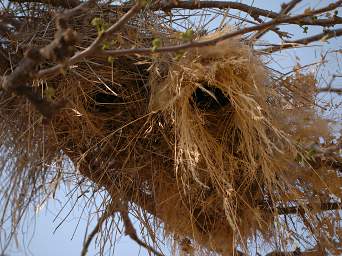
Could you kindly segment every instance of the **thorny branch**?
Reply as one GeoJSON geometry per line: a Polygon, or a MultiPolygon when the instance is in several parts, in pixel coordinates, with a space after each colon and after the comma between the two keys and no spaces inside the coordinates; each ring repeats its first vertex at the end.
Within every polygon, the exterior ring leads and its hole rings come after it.
{"type": "Polygon", "coordinates": [[[59,15],[56,22],[57,30],[54,40],[48,45],[40,50],[32,49],[28,50],[26,54],[15,70],[10,75],[3,77],[0,81],[2,80],[0,89],[3,89],[9,92],[13,92],[18,95],[23,95],[32,103],[43,116],[49,119],[66,103],[63,100],[55,103],[49,101],[45,99],[38,93],[34,89],[30,84],[36,76],[35,68],[46,60],[50,60],[61,63],[54,67],[57,67],[56,74],[61,72],[61,71],[67,63],[79,61],[93,54],[100,46],[103,41],[111,34],[120,30],[125,23],[140,10],[142,6],[140,2],[139,2],[134,6],[114,24],[104,32],[100,34],[88,48],[83,51],[76,54],[68,61],[68,59],[74,54],[74,50],[73,46],[77,40],[77,33],[67,26],[67,20],[77,13],[85,8],[87,8],[95,2],[93,1],[89,1],[59,15]]]}
{"type": "Polygon", "coordinates": [[[73,29],[68,28],[67,21],[74,15],[86,8],[93,3],[93,1],[89,1],[59,15],[56,20],[57,31],[54,40],[49,44],[39,50],[35,49],[30,49],[26,52],[24,57],[12,73],[8,76],[0,77],[1,85],[0,89],[19,95],[25,96],[36,108],[44,117],[48,119],[52,117],[59,109],[65,105],[65,101],[63,100],[56,102],[51,102],[46,99],[33,87],[31,85],[38,65],[48,60],[56,61],[61,63],[74,54],[74,50],[73,46],[79,38],[77,34],[73,29]]]}
{"type": "MultiPolygon", "coordinates": [[[[177,9],[198,10],[199,9],[233,9],[244,12],[250,15],[251,17],[260,22],[261,21],[260,17],[264,17],[268,18],[275,19],[279,17],[279,13],[273,11],[260,8],[238,2],[228,1],[156,1],[150,5],[149,10],[156,11],[161,10],[168,13],[172,10],[177,9]]],[[[307,25],[329,27],[338,24],[342,24],[342,18],[338,16],[333,16],[329,18],[317,18],[308,16],[304,18],[294,21],[293,24],[302,25],[307,25]]],[[[68,8],[77,6],[80,2],[77,0],[11,0],[11,2],[21,3],[28,2],[48,4],[55,7],[61,7],[68,8]]],[[[120,6],[109,6],[113,9],[119,9],[124,12],[129,11],[133,7],[132,3],[120,6]]],[[[284,13],[288,13],[295,6],[297,0],[295,0],[288,4],[284,4],[284,13]]]]}
{"type": "MultiPolygon", "coordinates": [[[[45,117],[50,118],[64,104],[60,103],[52,103],[45,100],[28,85],[33,79],[42,79],[52,77],[60,73],[63,69],[88,57],[93,56],[117,56],[139,54],[148,54],[168,52],[176,52],[190,48],[203,47],[216,44],[221,41],[234,37],[256,31],[263,31],[271,28],[276,25],[289,23],[294,24],[310,17],[336,9],[342,4],[341,0],[316,10],[311,10],[299,15],[291,16],[285,15],[300,1],[294,0],[288,4],[283,6],[281,13],[283,16],[268,11],[233,2],[225,2],[224,7],[222,2],[214,2],[200,1],[198,2],[182,1],[175,7],[172,3],[152,5],[151,10],[170,8],[185,8],[186,9],[211,7],[230,8],[238,8],[247,11],[246,6],[251,9],[248,11],[256,14],[275,18],[270,21],[253,26],[244,28],[233,32],[227,33],[213,39],[192,41],[178,45],[165,46],[157,49],[151,48],[140,48],[122,49],[103,51],[100,47],[104,40],[116,32],[120,30],[127,21],[141,10],[143,4],[139,1],[132,7],[114,24],[96,38],[89,47],[82,51],[75,54],[71,57],[72,53],[71,47],[76,41],[76,32],[67,27],[66,23],[62,25],[63,19],[57,19],[61,24],[57,24],[58,29],[54,41],[40,50],[30,50],[23,59],[15,70],[8,76],[3,77],[2,88],[8,91],[12,91],[19,95],[23,95],[27,97],[45,117]],[[37,72],[35,70],[36,66],[49,58],[60,63],[50,68],[44,69],[37,72]]],[[[324,35],[320,34],[315,36],[308,38],[286,43],[284,46],[275,46],[265,50],[272,53],[273,52],[280,49],[285,49],[297,44],[314,42],[319,39],[324,35]]],[[[64,21],[70,18],[76,11],[83,10],[85,5],[94,2],[90,1],[66,12],[64,12],[64,21]]],[[[324,34],[325,37],[341,36],[341,30],[339,29],[330,32],[324,34]]]]}
{"type": "MultiPolygon", "coordinates": [[[[286,207],[277,207],[278,214],[283,215],[293,214],[297,214],[301,212],[305,212],[303,206],[288,206],[286,207]]],[[[322,203],[319,208],[323,211],[337,210],[341,209],[342,205],[342,203],[332,202],[330,203],[322,203]]],[[[308,205],[304,206],[307,208],[312,208],[312,206],[308,205]]]]}
{"type": "MultiPolygon", "coordinates": [[[[93,56],[113,56],[134,55],[136,54],[145,55],[157,53],[176,52],[192,48],[206,47],[207,46],[214,45],[224,40],[252,32],[257,31],[277,25],[281,24],[292,23],[299,20],[329,11],[334,10],[342,4],[342,0],[340,0],[335,3],[319,9],[314,10],[301,14],[293,16],[288,16],[280,17],[264,23],[224,34],[215,38],[208,40],[196,40],[178,45],[167,46],[155,49],[153,48],[134,48],[128,49],[108,50],[106,51],[96,48],[103,39],[114,32],[113,26],[105,32],[103,37],[98,37],[88,48],[74,56],[62,64],[59,64],[53,67],[42,70],[36,73],[35,78],[40,79],[54,76],[60,72],[60,70],[66,66],[74,64],[86,57],[93,56]]],[[[121,18],[126,21],[126,17],[131,17],[139,11],[139,5],[135,5],[132,9],[121,18]]],[[[119,19],[118,23],[121,23],[119,19]]]]}
{"type": "MultiPolygon", "coordinates": [[[[333,75],[332,75],[331,79],[327,85],[326,87],[317,88],[317,90],[320,94],[322,92],[324,93],[328,92],[329,93],[335,93],[341,95],[342,95],[342,88],[334,88],[332,87],[333,83],[334,82],[336,78],[342,78],[342,74],[335,74],[333,75]]],[[[342,144],[338,146],[340,146],[340,149],[342,149],[342,144]]]]}
{"type": "MultiPolygon", "coordinates": [[[[79,1],[75,0],[11,0],[18,3],[29,2],[48,4],[56,7],[75,8],[64,12],[59,16],[56,23],[57,31],[55,38],[50,44],[39,50],[35,49],[29,50],[13,72],[9,75],[2,77],[1,89],[25,96],[45,117],[50,118],[63,106],[64,102],[53,103],[46,100],[31,86],[32,80],[51,77],[60,73],[62,69],[92,56],[117,56],[139,54],[151,54],[167,52],[175,52],[191,48],[214,45],[221,41],[241,35],[257,31],[255,38],[258,38],[268,30],[277,25],[284,24],[314,25],[321,26],[331,26],[342,23],[342,18],[337,16],[325,19],[318,18],[314,19],[313,16],[333,10],[341,6],[341,0],[322,8],[310,11],[294,16],[287,15],[301,0],[294,0],[283,7],[280,13],[257,8],[242,3],[227,1],[159,1],[149,7],[152,11],[162,10],[168,12],[177,8],[190,10],[206,8],[233,9],[245,12],[255,19],[261,21],[260,16],[273,19],[270,21],[224,34],[216,38],[209,40],[190,41],[182,44],[162,47],[156,49],[150,48],[138,48],[109,50],[105,51],[101,49],[101,44],[109,37],[123,28],[129,19],[136,15],[143,7],[142,3],[138,2],[134,5],[120,6],[126,13],[114,24],[102,33],[83,51],[75,53],[73,47],[78,37],[76,32],[68,27],[67,21],[78,12],[86,10],[94,1],[89,2],[79,5],[79,1]],[[37,71],[37,66],[47,60],[51,60],[60,63],[50,68],[37,71]]],[[[86,255],[90,244],[93,239],[100,230],[102,225],[115,211],[120,213],[123,221],[126,235],[145,248],[157,255],[162,255],[153,248],[140,240],[129,217],[128,209],[126,208],[119,210],[108,209],[103,213],[94,229],[85,241],[81,255],[86,255]]],[[[291,41],[286,41],[281,45],[274,46],[261,50],[266,53],[272,53],[283,49],[287,49],[334,37],[342,36],[342,28],[332,30],[326,30],[322,33],[313,36],[291,41]]],[[[285,207],[277,207],[278,214],[297,214],[303,210],[303,206],[289,206],[285,207]]],[[[324,211],[341,209],[341,203],[322,203],[320,207],[324,211]]],[[[328,87],[318,88],[319,92],[334,92],[342,95],[342,89],[328,87]]],[[[300,255],[305,253],[295,252],[286,255],[300,255]]],[[[6,26],[2,28],[0,23],[0,29],[9,29],[6,26]]],[[[285,255],[282,253],[271,255],[285,255]]],[[[4,55],[1,50],[0,54],[4,55]]]]}

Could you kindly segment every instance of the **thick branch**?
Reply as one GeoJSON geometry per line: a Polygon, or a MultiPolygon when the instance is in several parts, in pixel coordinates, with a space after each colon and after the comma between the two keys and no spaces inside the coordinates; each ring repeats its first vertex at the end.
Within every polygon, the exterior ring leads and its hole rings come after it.
{"type": "MultiPolygon", "coordinates": [[[[137,54],[146,55],[156,53],[171,52],[175,52],[192,48],[206,47],[207,46],[214,45],[221,41],[241,35],[255,31],[261,30],[268,27],[279,24],[287,23],[316,14],[332,10],[338,6],[342,4],[341,0],[326,7],[320,9],[314,10],[309,13],[302,14],[291,17],[282,17],[268,22],[238,30],[233,32],[227,33],[213,39],[208,40],[196,41],[192,41],[183,44],[163,47],[157,49],[149,48],[138,48],[124,49],[103,51],[99,51],[96,56],[113,56],[132,55],[137,54]]],[[[57,71],[59,67],[54,67],[49,69],[43,70],[38,73],[38,77],[43,77],[52,74],[57,71]]]]}
{"type": "Polygon", "coordinates": [[[60,70],[69,65],[71,65],[80,61],[87,57],[96,55],[96,52],[99,52],[100,50],[101,43],[112,34],[121,30],[128,20],[134,16],[141,10],[142,6],[141,2],[140,1],[135,5],[124,15],[114,24],[104,32],[99,34],[99,36],[93,41],[91,45],[84,50],[76,54],[66,62],[44,70],[39,71],[36,75],[36,78],[44,78],[52,76],[58,74],[60,70]]]}
{"type": "Polygon", "coordinates": [[[237,2],[229,1],[173,1],[160,1],[159,3],[151,7],[152,10],[162,10],[167,12],[173,9],[185,9],[192,10],[208,8],[209,9],[215,8],[220,9],[234,9],[242,11],[248,13],[252,17],[256,17],[261,16],[268,17],[272,18],[277,17],[277,13],[272,11],[254,7],[250,5],[237,2]]]}
{"type": "Polygon", "coordinates": [[[80,1],[76,0],[10,0],[10,2],[17,3],[28,3],[26,2],[34,3],[38,3],[47,4],[55,7],[72,8],[76,7],[76,6],[80,5],[80,1]]]}
{"type": "MultiPolygon", "coordinates": [[[[292,1],[286,4],[283,4],[280,13],[279,11],[279,16],[287,15],[296,5],[302,1],[303,0],[292,0],[292,1]]],[[[254,35],[252,40],[258,39],[260,38],[269,31],[269,30],[273,28],[271,27],[258,32],[256,35],[254,35]]]]}
{"type": "Polygon", "coordinates": [[[42,95],[35,90],[31,85],[37,66],[47,60],[52,60],[58,62],[62,62],[70,57],[74,54],[74,50],[73,46],[77,40],[77,35],[75,31],[67,27],[66,21],[95,1],[89,1],[59,15],[56,20],[57,31],[54,40],[48,45],[40,49],[31,49],[27,51],[24,57],[12,73],[7,76],[0,78],[1,82],[0,89],[20,95],[25,96],[36,108],[36,109],[48,119],[52,117],[56,111],[57,111],[64,105],[65,101],[60,101],[56,103],[50,102],[42,97],[42,95]]]}
{"type": "Polygon", "coordinates": [[[93,56],[118,56],[140,54],[145,54],[145,55],[162,52],[175,52],[192,48],[204,47],[217,44],[218,42],[254,31],[258,31],[278,24],[287,23],[318,14],[333,10],[342,4],[342,0],[340,0],[335,3],[322,8],[298,15],[290,17],[285,16],[271,21],[232,32],[224,34],[211,40],[193,41],[179,45],[164,47],[158,49],[148,48],[123,49],[108,51],[101,51],[98,47],[103,40],[109,35],[119,30],[124,23],[131,17],[133,16],[140,10],[141,6],[137,4],[128,12],[115,24],[112,26],[94,41],[88,48],[83,51],[78,53],[63,65],[60,64],[50,68],[40,71],[36,74],[36,78],[42,78],[51,77],[59,73],[62,68],[66,65],[71,65],[81,60],[86,57],[93,56]]]}
{"type": "MultiPolygon", "coordinates": [[[[152,10],[158,10],[169,11],[172,9],[185,9],[192,10],[208,8],[209,9],[215,8],[220,9],[234,9],[248,13],[251,17],[256,18],[260,16],[266,17],[274,19],[279,18],[279,13],[255,7],[250,5],[237,2],[227,1],[159,1],[159,3],[151,7],[152,10]]],[[[327,19],[317,19],[307,16],[307,17],[296,21],[293,23],[300,25],[308,25],[327,26],[331,26],[342,23],[342,18],[337,16],[327,19]]],[[[286,10],[292,8],[293,4],[292,3],[284,8],[286,10]]],[[[125,9],[129,7],[125,7],[125,9]]],[[[338,6],[334,7],[337,8],[338,6]]]]}

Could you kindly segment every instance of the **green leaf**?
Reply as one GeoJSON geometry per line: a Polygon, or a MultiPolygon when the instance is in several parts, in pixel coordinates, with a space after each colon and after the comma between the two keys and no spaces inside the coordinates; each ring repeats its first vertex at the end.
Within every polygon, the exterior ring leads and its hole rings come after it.
{"type": "Polygon", "coordinates": [[[303,33],[307,34],[308,33],[308,29],[310,29],[306,26],[304,27],[303,28],[303,33]]]}
{"type": "Polygon", "coordinates": [[[307,152],[307,158],[310,160],[314,160],[315,156],[315,154],[316,156],[318,152],[314,149],[316,148],[310,148],[307,152]]]}
{"type": "Polygon", "coordinates": [[[161,43],[162,43],[160,39],[161,38],[155,38],[152,42],[152,51],[156,51],[157,49],[161,47],[161,43]]]}
{"type": "Polygon", "coordinates": [[[143,7],[147,5],[148,1],[146,0],[137,0],[139,1],[139,5],[143,7]]]}
{"type": "Polygon", "coordinates": [[[102,50],[106,50],[110,48],[110,43],[107,41],[106,41],[103,43],[102,50]]]}
{"type": "Polygon", "coordinates": [[[114,57],[110,56],[107,58],[107,61],[111,64],[115,63],[114,62],[114,57]]]}
{"type": "Polygon", "coordinates": [[[96,17],[92,19],[91,24],[92,25],[96,27],[98,34],[99,35],[100,35],[109,27],[107,23],[101,18],[97,17],[96,17]]]}
{"type": "Polygon", "coordinates": [[[191,41],[193,40],[194,32],[192,29],[187,29],[186,31],[181,34],[181,36],[182,40],[187,41],[191,41]]]}
{"type": "Polygon", "coordinates": [[[104,21],[100,18],[98,17],[96,17],[92,19],[91,24],[92,25],[96,27],[102,26],[100,25],[103,24],[104,21]]]}
{"type": "Polygon", "coordinates": [[[178,61],[184,56],[185,52],[183,51],[179,51],[178,53],[177,51],[175,58],[173,58],[177,61],[178,61]]]}
{"type": "Polygon", "coordinates": [[[52,87],[47,86],[47,87],[44,91],[44,96],[50,101],[52,101],[52,99],[55,95],[55,89],[52,87]]]}

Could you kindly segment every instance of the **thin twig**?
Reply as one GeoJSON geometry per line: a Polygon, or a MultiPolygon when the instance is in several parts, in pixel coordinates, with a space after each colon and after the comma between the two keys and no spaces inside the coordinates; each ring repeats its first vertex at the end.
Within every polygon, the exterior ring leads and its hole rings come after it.
{"type": "Polygon", "coordinates": [[[329,30],[325,31],[319,34],[314,35],[309,37],[307,37],[292,41],[286,41],[281,45],[277,45],[266,48],[261,50],[261,52],[268,53],[272,53],[283,50],[294,48],[300,46],[307,45],[313,42],[318,42],[316,41],[324,40],[325,41],[334,37],[337,37],[342,36],[342,29],[340,28],[341,29],[329,30]]]}
{"type": "Polygon", "coordinates": [[[125,234],[127,235],[138,244],[148,250],[148,251],[153,253],[158,256],[162,256],[164,255],[157,251],[152,247],[141,240],[139,238],[137,235],[136,231],[129,217],[128,212],[128,206],[126,206],[124,210],[120,211],[121,216],[124,224],[125,230],[125,234]]]}
{"type": "MultiPolygon", "coordinates": [[[[303,0],[292,0],[292,1],[286,4],[282,4],[281,11],[279,12],[279,16],[283,16],[288,14],[296,5],[302,1],[303,0]]],[[[270,30],[273,28],[271,27],[269,27],[255,34],[251,40],[252,41],[256,40],[260,38],[264,35],[270,30]]],[[[276,19],[278,18],[273,18],[276,19]]]]}
{"type": "Polygon", "coordinates": [[[101,227],[106,220],[116,212],[116,209],[114,208],[112,203],[106,207],[106,208],[104,212],[99,219],[95,227],[92,231],[88,236],[83,245],[81,253],[81,256],[86,256],[89,248],[90,244],[96,235],[96,234],[100,232],[101,228],[101,227]]]}
{"type": "MultiPolygon", "coordinates": [[[[277,207],[277,210],[278,214],[283,215],[293,214],[297,214],[304,210],[302,206],[293,206],[291,207],[277,207]]],[[[342,206],[342,203],[322,203],[320,207],[321,210],[324,211],[336,210],[340,210],[342,206]]],[[[307,204],[306,208],[312,208],[312,206],[308,205],[307,204]]]]}
{"type": "Polygon", "coordinates": [[[43,78],[50,77],[59,73],[61,69],[78,62],[89,56],[94,56],[96,52],[100,51],[100,47],[102,42],[109,36],[118,31],[125,25],[127,21],[138,13],[143,6],[140,0],[135,5],[114,24],[104,32],[99,34],[99,36],[93,41],[91,45],[84,50],[75,54],[72,58],[62,64],[59,64],[47,69],[42,70],[37,73],[35,77],[39,79],[39,78],[43,78]]]}
{"type": "Polygon", "coordinates": [[[277,24],[288,23],[318,14],[333,10],[340,6],[342,4],[342,0],[340,0],[334,3],[319,9],[314,10],[298,15],[290,17],[283,17],[269,21],[264,23],[221,35],[221,36],[208,40],[196,41],[192,41],[183,44],[163,47],[157,49],[149,48],[140,48],[124,49],[103,51],[97,48],[102,41],[110,34],[119,29],[129,18],[133,16],[139,11],[141,7],[139,3],[137,4],[118,21],[116,26],[115,24],[106,31],[103,36],[98,37],[88,48],[83,51],[78,53],[63,64],[56,65],[50,68],[45,69],[38,72],[35,77],[41,79],[55,76],[57,74],[66,66],[74,64],[86,57],[91,56],[118,56],[140,54],[148,55],[149,54],[165,52],[175,52],[191,48],[196,48],[214,45],[221,41],[241,35],[251,32],[260,30],[277,24]]]}
{"type": "MultiPolygon", "coordinates": [[[[279,17],[279,13],[272,11],[255,7],[245,4],[239,2],[225,1],[158,1],[158,3],[149,8],[154,11],[161,10],[168,12],[173,9],[186,9],[190,10],[203,9],[211,9],[215,8],[220,9],[235,9],[249,14],[252,18],[257,19],[261,16],[274,19],[279,17]]],[[[337,16],[334,16],[330,18],[324,18],[318,19],[308,16],[304,19],[297,20],[293,23],[300,25],[326,26],[331,26],[335,24],[341,24],[342,18],[337,16]]],[[[292,9],[293,4],[296,4],[291,2],[284,8],[286,12],[288,9],[292,9]]],[[[130,7],[128,6],[124,6],[123,9],[124,10],[130,7]]]]}
{"type": "Polygon", "coordinates": [[[80,5],[80,1],[76,0],[10,0],[10,2],[17,3],[38,3],[47,4],[55,7],[72,8],[76,7],[76,6],[80,5]]]}
{"type": "Polygon", "coordinates": [[[324,88],[319,88],[316,90],[320,93],[326,92],[331,93],[335,93],[341,95],[342,95],[342,89],[340,88],[322,87],[324,88]]]}
{"type": "MultiPolygon", "coordinates": [[[[310,12],[290,17],[283,17],[272,21],[249,27],[243,29],[228,33],[222,35],[213,39],[208,40],[196,41],[191,41],[187,43],[182,44],[163,47],[157,49],[149,48],[138,48],[124,49],[101,51],[97,52],[96,56],[115,56],[132,55],[136,54],[145,55],[157,53],[171,52],[175,52],[185,50],[191,48],[197,48],[204,47],[217,44],[218,42],[244,34],[255,31],[263,29],[272,25],[286,23],[312,15],[332,10],[341,4],[342,4],[342,0],[340,0],[334,4],[331,4],[325,7],[320,9],[314,10],[310,12]]],[[[52,68],[40,71],[37,75],[37,77],[42,78],[53,74],[58,70],[57,66],[52,68]]]]}

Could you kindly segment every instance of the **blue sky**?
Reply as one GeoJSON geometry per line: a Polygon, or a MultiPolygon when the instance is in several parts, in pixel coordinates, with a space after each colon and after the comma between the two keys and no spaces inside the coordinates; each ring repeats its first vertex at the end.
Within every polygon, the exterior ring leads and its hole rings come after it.
{"type": "MultiPolygon", "coordinates": [[[[51,201],[35,216],[33,210],[30,214],[29,220],[22,231],[23,234],[19,234],[18,239],[20,247],[16,247],[15,243],[12,243],[8,251],[8,255],[13,255],[53,256],[68,255],[72,256],[80,254],[85,231],[88,221],[87,214],[82,215],[82,207],[76,207],[64,223],[54,232],[55,229],[71,208],[71,204],[67,204],[68,206],[56,217],[57,214],[67,201],[66,193],[69,190],[63,186],[57,195],[58,201],[51,201]],[[75,228],[79,222],[77,230],[75,228]]],[[[275,54],[277,62],[273,62],[272,66],[277,69],[285,72],[293,68],[294,63],[299,62],[302,64],[311,63],[319,58],[319,54],[322,48],[317,48],[317,52],[316,50],[304,48],[293,50],[275,54]]],[[[116,245],[115,255],[148,255],[145,250],[141,249],[134,243],[124,236],[116,245]]],[[[281,1],[277,0],[258,0],[252,1],[241,1],[247,3],[252,3],[256,6],[273,10],[278,11],[281,1]]],[[[320,3],[326,4],[332,1],[304,0],[295,10],[296,13],[302,11],[310,5],[314,7],[320,3]]],[[[327,67],[325,72],[333,73],[339,71],[338,61],[332,58],[332,62],[327,67]]],[[[342,49],[342,39],[334,40],[329,42],[324,48],[338,48],[342,49]]],[[[301,28],[292,27],[288,30],[301,36],[306,36],[302,32],[301,28]]],[[[271,32],[263,38],[266,41],[271,41],[278,40],[271,32]]],[[[95,255],[97,250],[92,245],[89,255],[95,255]]],[[[310,27],[308,32],[321,32],[320,29],[310,27]]],[[[93,221],[91,225],[95,225],[93,221]]]]}

